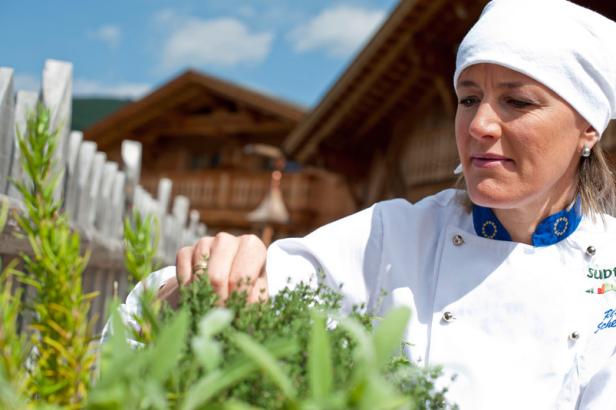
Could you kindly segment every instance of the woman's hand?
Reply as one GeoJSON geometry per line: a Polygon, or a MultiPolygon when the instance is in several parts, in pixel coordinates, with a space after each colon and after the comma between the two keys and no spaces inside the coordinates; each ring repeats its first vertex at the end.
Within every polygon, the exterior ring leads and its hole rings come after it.
{"type": "Polygon", "coordinates": [[[193,246],[181,248],[176,255],[176,278],[167,281],[159,291],[158,296],[162,299],[167,300],[173,305],[177,304],[179,286],[189,284],[199,275],[207,275],[214,289],[224,304],[232,291],[246,291],[248,295],[248,301],[252,303],[262,300],[266,300],[268,296],[265,270],[266,248],[262,241],[255,235],[243,235],[238,237],[225,233],[220,233],[213,237],[203,237],[193,246]]]}

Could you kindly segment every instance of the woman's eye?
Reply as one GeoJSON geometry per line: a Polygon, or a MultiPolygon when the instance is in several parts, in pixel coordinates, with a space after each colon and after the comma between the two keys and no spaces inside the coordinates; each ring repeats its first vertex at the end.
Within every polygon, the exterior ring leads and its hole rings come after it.
{"type": "Polygon", "coordinates": [[[530,102],[511,98],[506,100],[508,102],[507,103],[516,108],[523,108],[533,105],[530,102]]]}
{"type": "Polygon", "coordinates": [[[465,106],[465,107],[469,107],[476,103],[479,100],[475,97],[464,97],[459,100],[459,104],[465,106]]]}

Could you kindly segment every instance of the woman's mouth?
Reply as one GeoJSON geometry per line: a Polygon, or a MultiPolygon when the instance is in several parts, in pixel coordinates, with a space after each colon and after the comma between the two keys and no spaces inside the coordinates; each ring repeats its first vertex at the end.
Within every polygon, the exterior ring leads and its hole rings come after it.
{"type": "Polygon", "coordinates": [[[490,168],[504,165],[508,163],[512,163],[514,161],[510,159],[501,155],[495,154],[485,153],[471,156],[471,162],[474,167],[481,168],[490,168]]]}

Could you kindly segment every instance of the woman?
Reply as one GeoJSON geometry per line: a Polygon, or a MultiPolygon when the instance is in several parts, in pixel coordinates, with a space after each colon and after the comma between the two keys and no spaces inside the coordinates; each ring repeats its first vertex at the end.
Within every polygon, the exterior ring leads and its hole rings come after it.
{"type": "MultiPolygon", "coordinates": [[[[412,205],[402,200],[385,201],[320,229],[302,239],[284,239],[273,244],[267,251],[253,235],[237,238],[223,234],[204,239],[178,253],[177,265],[152,274],[150,282],[161,285],[160,297],[171,299],[179,283],[192,281],[192,268],[208,255],[208,276],[223,299],[247,276],[250,280],[249,292],[255,300],[264,286],[272,295],[286,285],[289,274],[294,282],[308,280],[322,269],[326,281],[335,286],[343,284],[346,307],[364,302],[373,307],[382,289],[389,293],[381,309],[404,304],[414,312],[408,326],[409,356],[419,363],[440,364],[457,378],[450,386],[450,399],[465,409],[616,409],[616,292],[608,292],[616,276],[616,221],[609,215],[616,204],[614,181],[597,143],[616,110],[616,23],[564,0],[496,0],[489,4],[459,47],[454,85],[459,101],[455,122],[456,139],[466,191],[447,190],[412,205]]],[[[133,307],[137,296],[133,293],[127,302],[133,307]]]]}

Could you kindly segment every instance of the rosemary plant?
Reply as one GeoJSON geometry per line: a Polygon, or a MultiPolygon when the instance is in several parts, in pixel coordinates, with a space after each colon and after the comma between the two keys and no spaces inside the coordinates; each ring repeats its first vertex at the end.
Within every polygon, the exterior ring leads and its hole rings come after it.
{"type": "MultiPolygon", "coordinates": [[[[22,309],[22,304],[21,300],[23,289],[19,288],[14,289],[14,278],[16,261],[10,261],[6,267],[2,267],[2,260],[0,260],[0,350],[3,354],[0,358],[0,408],[12,408],[19,409],[25,406],[24,402],[20,395],[25,389],[27,378],[23,365],[28,350],[26,337],[18,331],[18,317],[22,309]]],[[[8,201],[2,200],[0,204],[0,234],[3,230],[8,217],[8,201]]]]}
{"type": "Polygon", "coordinates": [[[134,285],[142,280],[150,273],[157,269],[156,254],[159,237],[159,223],[157,218],[153,215],[142,215],[138,210],[133,210],[132,217],[126,217],[124,221],[125,255],[125,266],[129,274],[129,282],[134,285]]]}
{"type": "Polygon", "coordinates": [[[96,357],[91,345],[93,323],[88,318],[90,302],[95,295],[82,293],[82,275],[88,259],[88,254],[82,256],[79,235],[72,231],[68,220],[60,211],[61,203],[53,198],[59,182],[59,175],[54,175],[54,153],[57,147],[58,130],[50,130],[49,111],[41,105],[28,116],[26,133],[18,132],[18,142],[21,155],[21,163],[29,183],[17,182],[16,186],[24,198],[25,213],[15,213],[18,224],[31,246],[31,254],[22,254],[24,273],[20,279],[35,289],[35,295],[31,305],[25,306],[33,311],[30,338],[29,364],[25,396],[43,403],[57,404],[69,408],[78,408],[87,395],[93,366],[96,357]]]}

